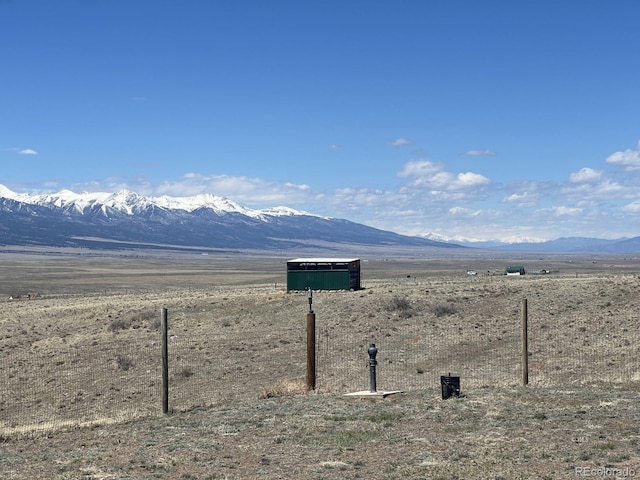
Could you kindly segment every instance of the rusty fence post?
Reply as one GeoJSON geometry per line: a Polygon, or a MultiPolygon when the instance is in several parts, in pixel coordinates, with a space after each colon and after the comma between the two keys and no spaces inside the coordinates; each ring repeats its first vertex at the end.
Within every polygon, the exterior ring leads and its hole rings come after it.
{"type": "Polygon", "coordinates": [[[315,314],[312,308],[312,300],[313,294],[310,287],[308,290],[307,296],[309,304],[309,311],[307,314],[307,358],[306,381],[306,386],[308,390],[316,390],[316,319],[315,314]]]}
{"type": "Polygon", "coordinates": [[[315,390],[316,386],[316,324],[315,313],[312,312],[307,314],[307,360],[306,385],[308,390],[315,390]]]}

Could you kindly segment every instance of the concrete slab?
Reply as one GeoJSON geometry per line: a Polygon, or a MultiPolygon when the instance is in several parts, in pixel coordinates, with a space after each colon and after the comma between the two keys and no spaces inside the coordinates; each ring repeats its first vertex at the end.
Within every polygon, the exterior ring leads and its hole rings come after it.
{"type": "Polygon", "coordinates": [[[344,394],[345,396],[360,397],[376,397],[385,398],[391,395],[403,393],[403,391],[394,390],[392,391],[379,390],[375,392],[367,391],[361,391],[350,393],[344,394]]]}

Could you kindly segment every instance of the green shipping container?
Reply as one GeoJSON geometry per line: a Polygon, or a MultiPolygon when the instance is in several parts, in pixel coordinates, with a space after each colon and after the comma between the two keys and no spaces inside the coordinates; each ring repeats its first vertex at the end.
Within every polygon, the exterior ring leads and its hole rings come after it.
{"type": "Polygon", "coordinates": [[[360,259],[309,258],[299,258],[287,262],[287,291],[306,290],[310,288],[313,290],[356,290],[360,289],[360,259]]]}

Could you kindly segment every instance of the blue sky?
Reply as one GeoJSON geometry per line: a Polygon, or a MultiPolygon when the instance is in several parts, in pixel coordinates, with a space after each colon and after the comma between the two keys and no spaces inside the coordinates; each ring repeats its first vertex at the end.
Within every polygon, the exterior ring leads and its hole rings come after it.
{"type": "Polygon", "coordinates": [[[634,0],[598,1],[369,1],[59,0],[0,0],[0,164],[0,182],[16,192],[113,191],[126,188],[144,195],[218,194],[251,208],[286,206],[411,235],[433,233],[457,239],[557,238],[570,235],[609,238],[640,235],[640,36],[637,31],[640,3],[634,0]]]}

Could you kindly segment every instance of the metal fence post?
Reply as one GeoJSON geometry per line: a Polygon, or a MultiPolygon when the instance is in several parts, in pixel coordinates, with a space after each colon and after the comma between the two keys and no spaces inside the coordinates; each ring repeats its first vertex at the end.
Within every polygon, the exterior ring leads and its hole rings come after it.
{"type": "Polygon", "coordinates": [[[169,386],[168,363],[168,320],[167,309],[163,307],[161,310],[161,328],[162,360],[162,410],[163,414],[167,414],[169,410],[169,386]]]}
{"type": "Polygon", "coordinates": [[[525,297],[522,302],[522,382],[523,386],[528,385],[529,370],[528,359],[528,311],[527,300],[525,297]]]}

